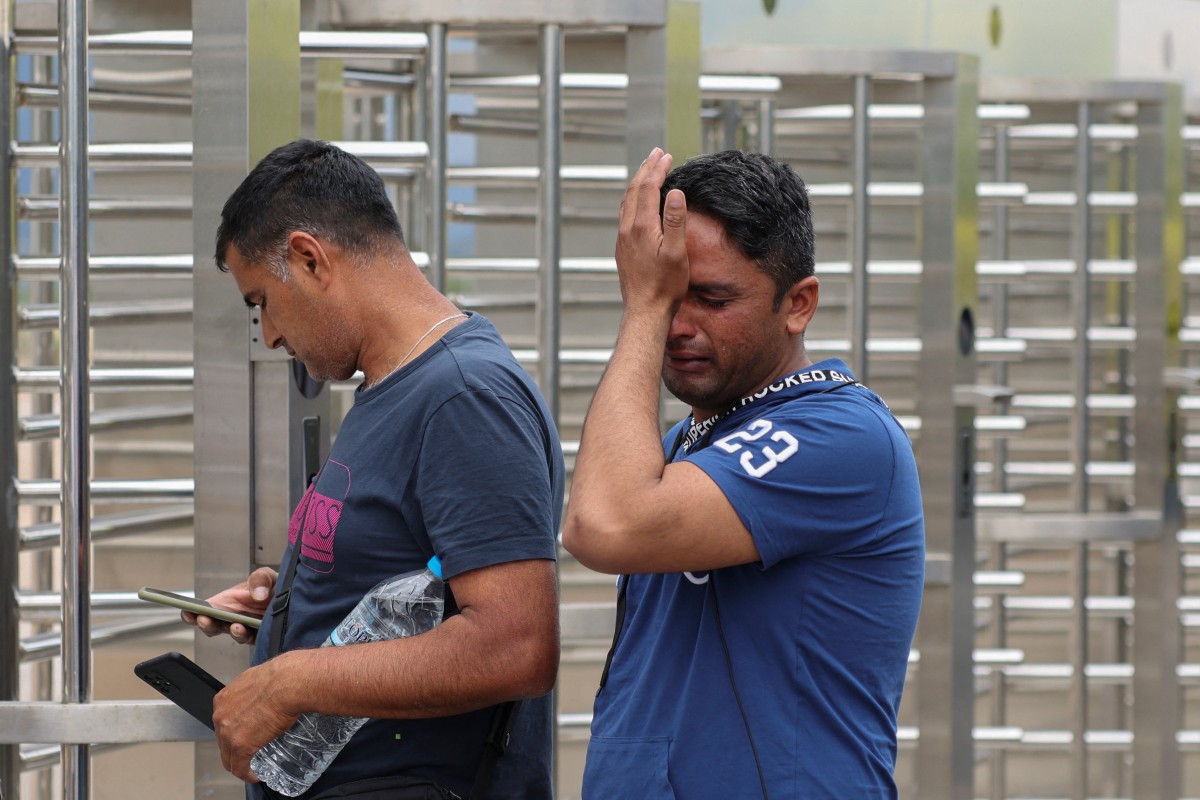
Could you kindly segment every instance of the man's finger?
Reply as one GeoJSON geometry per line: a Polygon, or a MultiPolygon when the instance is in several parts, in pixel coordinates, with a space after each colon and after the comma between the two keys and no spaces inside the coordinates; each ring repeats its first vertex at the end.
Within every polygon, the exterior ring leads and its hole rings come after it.
{"type": "Polygon", "coordinates": [[[663,240],[660,250],[660,254],[668,259],[677,260],[686,258],[686,219],[687,215],[686,200],[683,192],[678,189],[672,189],[667,195],[664,206],[663,217],[663,240]]]}
{"type": "MultiPolygon", "coordinates": [[[[622,228],[629,228],[638,214],[638,210],[646,200],[650,187],[648,183],[655,169],[663,158],[664,154],[660,148],[655,147],[637,169],[630,181],[621,204],[619,216],[619,223],[622,228]]],[[[654,195],[653,200],[656,209],[658,202],[657,189],[661,184],[661,179],[652,187],[654,195]]]]}

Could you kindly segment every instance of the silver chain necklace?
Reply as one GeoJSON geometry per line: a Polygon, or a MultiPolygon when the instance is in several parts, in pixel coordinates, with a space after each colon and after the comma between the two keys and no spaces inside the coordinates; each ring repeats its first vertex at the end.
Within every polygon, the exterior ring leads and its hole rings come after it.
{"type": "Polygon", "coordinates": [[[423,333],[397,365],[390,370],[383,376],[379,380],[369,384],[367,388],[377,385],[399,370],[407,361],[421,343],[440,326],[445,323],[461,317],[465,318],[467,316],[464,312],[459,312],[442,319],[435,323],[423,333]]]}

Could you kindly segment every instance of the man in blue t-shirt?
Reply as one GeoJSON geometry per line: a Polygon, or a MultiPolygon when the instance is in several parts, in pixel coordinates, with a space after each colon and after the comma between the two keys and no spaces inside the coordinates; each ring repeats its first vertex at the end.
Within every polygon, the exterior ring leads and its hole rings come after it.
{"type": "Polygon", "coordinates": [[[908,437],[887,408],[838,358],[812,363],[803,338],[818,305],[811,212],[804,184],[790,168],[766,156],[730,151],[695,158],[671,172],[671,157],[656,148],[633,176],[622,205],[616,255],[625,307],[615,351],[589,410],[574,470],[563,543],[585,566],[620,575],[617,632],[597,697],[583,784],[583,799],[895,798],[896,716],[922,596],[925,530],[916,467],[908,437]],[[659,440],[659,377],[693,413],[659,440]]]}
{"type": "MultiPolygon", "coordinates": [[[[306,712],[370,718],[303,797],[312,797],[355,780],[398,776],[427,781],[465,798],[474,786],[497,709],[518,699],[508,750],[496,763],[485,797],[512,800],[551,797],[552,708],[548,694],[555,679],[559,655],[555,545],[563,494],[563,458],[552,417],[532,381],[486,318],[462,312],[426,281],[405,246],[398,220],[380,177],[364,162],[326,142],[298,140],[275,150],[256,166],[225,204],[217,237],[217,265],[231,273],[247,305],[256,309],[267,346],[285,348],[318,380],[346,380],[359,371],[366,377],[338,431],[331,453],[293,514],[283,565],[295,564],[286,614],[270,600],[285,580],[267,567],[211,599],[213,604],[265,615],[251,667],[215,697],[213,719],[225,768],[248,782],[248,797],[265,795],[250,767],[251,756],[306,712]],[[419,569],[437,554],[449,589],[446,616],[436,628],[410,638],[338,647],[319,646],[371,587],[387,578],[419,569]]],[[[227,633],[243,643],[256,638],[246,627],[185,614],[208,635],[227,633]]]]}

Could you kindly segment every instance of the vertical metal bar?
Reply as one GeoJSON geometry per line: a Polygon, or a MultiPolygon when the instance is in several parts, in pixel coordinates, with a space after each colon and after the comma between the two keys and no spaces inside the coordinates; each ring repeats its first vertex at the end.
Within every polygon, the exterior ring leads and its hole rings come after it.
{"type": "Polygon", "coordinates": [[[758,105],[759,116],[758,123],[758,140],[759,152],[768,155],[772,155],[775,147],[775,137],[774,118],[776,102],[772,100],[761,100],[758,105]]]}
{"type": "Polygon", "coordinates": [[[923,423],[916,450],[925,506],[927,557],[948,570],[943,580],[927,579],[916,640],[922,656],[917,676],[918,739],[915,770],[919,796],[944,800],[971,800],[974,796],[974,709],[976,701],[973,675],[975,522],[974,513],[975,408],[969,401],[957,399],[956,388],[976,383],[973,333],[977,283],[975,269],[978,251],[978,117],[978,59],[960,54],[954,77],[925,79],[923,86],[925,112],[921,130],[921,176],[924,187],[918,234],[923,265],[919,305],[922,351],[919,357],[917,410],[923,423]]]}
{"type": "MultiPolygon", "coordinates": [[[[1075,273],[1072,293],[1075,332],[1074,407],[1072,434],[1074,474],[1071,482],[1075,510],[1086,514],[1089,509],[1089,481],[1087,473],[1090,441],[1088,399],[1090,384],[1090,344],[1088,339],[1091,311],[1090,277],[1088,267],[1091,251],[1091,212],[1089,198],[1092,175],[1090,137],[1092,110],[1089,102],[1081,100],[1077,110],[1075,160],[1075,204],[1072,246],[1075,273]]],[[[1072,589],[1073,605],[1069,660],[1073,668],[1068,703],[1072,734],[1071,800],[1087,800],[1088,755],[1085,737],[1088,727],[1088,700],[1085,667],[1088,661],[1088,616],[1087,612],[1089,545],[1084,541],[1075,546],[1072,559],[1072,589]]]]}
{"type": "MultiPolygon", "coordinates": [[[[293,465],[299,436],[284,436],[265,442],[262,429],[298,414],[294,397],[283,393],[255,395],[257,375],[292,371],[288,362],[254,363],[250,350],[250,314],[237,300],[231,277],[218,271],[212,260],[216,229],[225,200],[255,163],[275,147],[294,138],[300,132],[300,6],[291,0],[206,0],[192,4],[193,54],[193,249],[196,259],[193,280],[194,369],[195,589],[203,597],[245,579],[259,554],[263,564],[281,555],[289,510],[287,502],[296,482],[278,464],[293,465]],[[271,406],[272,417],[262,421],[254,415],[257,407],[271,406]],[[264,509],[257,501],[266,494],[275,501],[264,509]],[[258,539],[271,540],[257,551],[258,539]]],[[[241,797],[243,783],[225,771],[213,743],[196,744],[194,769],[197,797],[241,797]]],[[[252,652],[229,642],[196,635],[196,658],[220,679],[228,680],[245,668],[252,652]]],[[[278,385],[295,386],[294,381],[284,377],[264,393],[278,385]]]]}
{"type": "Polygon", "coordinates": [[[738,135],[741,119],[739,104],[737,100],[725,100],[720,102],[720,115],[722,130],[722,149],[738,149],[738,135]]]}
{"type": "Polygon", "coordinates": [[[1087,800],[1088,750],[1085,736],[1088,730],[1089,714],[1085,668],[1088,662],[1089,636],[1087,606],[1090,546],[1085,540],[1074,546],[1072,564],[1069,574],[1072,582],[1072,597],[1071,634],[1068,638],[1069,662],[1072,668],[1068,707],[1072,735],[1071,752],[1071,800],[1087,800]]]}
{"type": "Polygon", "coordinates": [[[429,150],[425,181],[427,217],[427,239],[425,247],[429,258],[429,280],[440,291],[446,291],[446,254],[447,232],[446,225],[448,146],[448,89],[447,26],[443,23],[433,23],[427,27],[428,49],[425,65],[425,109],[426,131],[429,150]]]}
{"type": "MultiPolygon", "coordinates": [[[[59,0],[60,115],[60,235],[62,266],[60,276],[60,359],[62,447],[61,455],[62,559],[62,669],[64,703],[87,703],[91,701],[90,603],[91,563],[89,517],[89,410],[88,203],[88,17],[86,0],[59,0]]],[[[90,797],[89,746],[81,744],[63,746],[64,799],[90,797]]]]}
{"type": "Polygon", "coordinates": [[[559,417],[560,395],[560,287],[561,227],[562,109],[563,30],[560,24],[545,24],[540,31],[539,133],[538,242],[539,276],[538,309],[538,375],[540,388],[556,421],[559,417]]]}
{"type": "MultiPolygon", "coordinates": [[[[5,98],[0,113],[0,259],[0,351],[0,459],[0,532],[0,590],[0,702],[19,700],[19,611],[16,601],[19,547],[16,481],[17,475],[16,429],[17,425],[16,388],[12,368],[17,362],[16,312],[16,277],[12,258],[15,252],[15,183],[9,143],[13,141],[13,100],[15,96],[14,57],[12,51],[14,0],[0,0],[0,90],[5,98]]],[[[17,800],[20,774],[20,753],[18,745],[0,745],[0,796],[17,800]]]]}
{"type": "MultiPolygon", "coordinates": [[[[1009,215],[1007,205],[998,203],[993,212],[993,258],[1002,261],[1009,259],[1009,215]]],[[[1003,747],[994,747],[990,756],[991,800],[1004,800],[1007,796],[1007,750],[1003,747]]],[[[999,183],[1008,182],[1010,174],[1008,127],[1002,123],[995,127],[994,144],[994,179],[999,183]]],[[[1005,672],[1001,669],[994,669],[992,675],[992,724],[999,727],[1005,725],[1007,718],[1007,688],[1005,672]]],[[[1002,337],[1006,335],[1009,314],[1008,303],[1009,286],[1004,282],[994,285],[992,322],[993,336],[1002,337]]],[[[993,461],[994,491],[1006,492],[1008,483],[1005,470],[1007,459],[1007,438],[998,436],[993,443],[993,461]]],[[[1007,647],[1007,614],[1003,595],[995,597],[992,612],[994,629],[993,644],[998,650],[1007,647]]],[[[996,570],[1007,570],[1007,544],[998,541],[994,546],[996,570]]],[[[1008,381],[1008,367],[1006,361],[998,360],[994,368],[994,380],[997,386],[1006,386],[1008,381]]],[[[996,400],[996,413],[1003,414],[1009,410],[1009,399],[1004,397],[996,400]]]]}
{"type": "Polygon", "coordinates": [[[869,332],[869,282],[867,272],[867,262],[869,257],[870,207],[868,188],[870,173],[870,137],[868,113],[871,91],[870,75],[857,75],[853,80],[852,171],[851,238],[850,247],[851,277],[850,318],[851,368],[860,382],[869,383],[869,365],[867,349],[867,340],[869,332]]]}
{"type": "Polygon", "coordinates": [[[1183,103],[1181,86],[1163,83],[1161,102],[1140,104],[1135,158],[1137,198],[1134,249],[1137,268],[1133,301],[1138,356],[1133,360],[1135,500],[1137,510],[1160,512],[1163,520],[1161,538],[1134,544],[1133,727],[1134,735],[1133,798],[1177,798],[1181,792],[1181,764],[1176,736],[1182,721],[1183,699],[1176,670],[1183,647],[1178,608],[1182,580],[1177,533],[1183,523],[1178,491],[1178,393],[1164,384],[1163,371],[1181,366],[1182,281],[1180,268],[1186,245],[1182,193],[1186,167],[1182,137],[1183,103]]]}
{"type": "Polygon", "coordinates": [[[1092,176],[1090,138],[1091,104],[1083,100],[1079,105],[1077,115],[1077,132],[1075,155],[1075,186],[1076,202],[1073,222],[1072,254],[1075,265],[1075,278],[1072,291],[1075,335],[1075,350],[1074,391],[1075,411],[1072,434],[1074,471],[1072,485],[1075,510],[1086,514],[1089,506],[1089,483],[1087,473],[1089,450],[1089,415],[1087,405],[1090,383],[1090,344],[1088,340],[1088,330],[1090,323],[1090,279],[1088,268],[1091,251],[1091,218],[1089,196],[1092,176]]]}

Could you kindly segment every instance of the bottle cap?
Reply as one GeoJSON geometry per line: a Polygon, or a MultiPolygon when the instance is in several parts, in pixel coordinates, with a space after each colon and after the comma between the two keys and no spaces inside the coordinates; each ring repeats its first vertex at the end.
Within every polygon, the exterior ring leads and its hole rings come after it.
{"type": "Polygon", "coordinates": [[[427,563],[428,569],[440,579],[443,577],[441,562],[437,555],[431,557],[427,563]]]}

